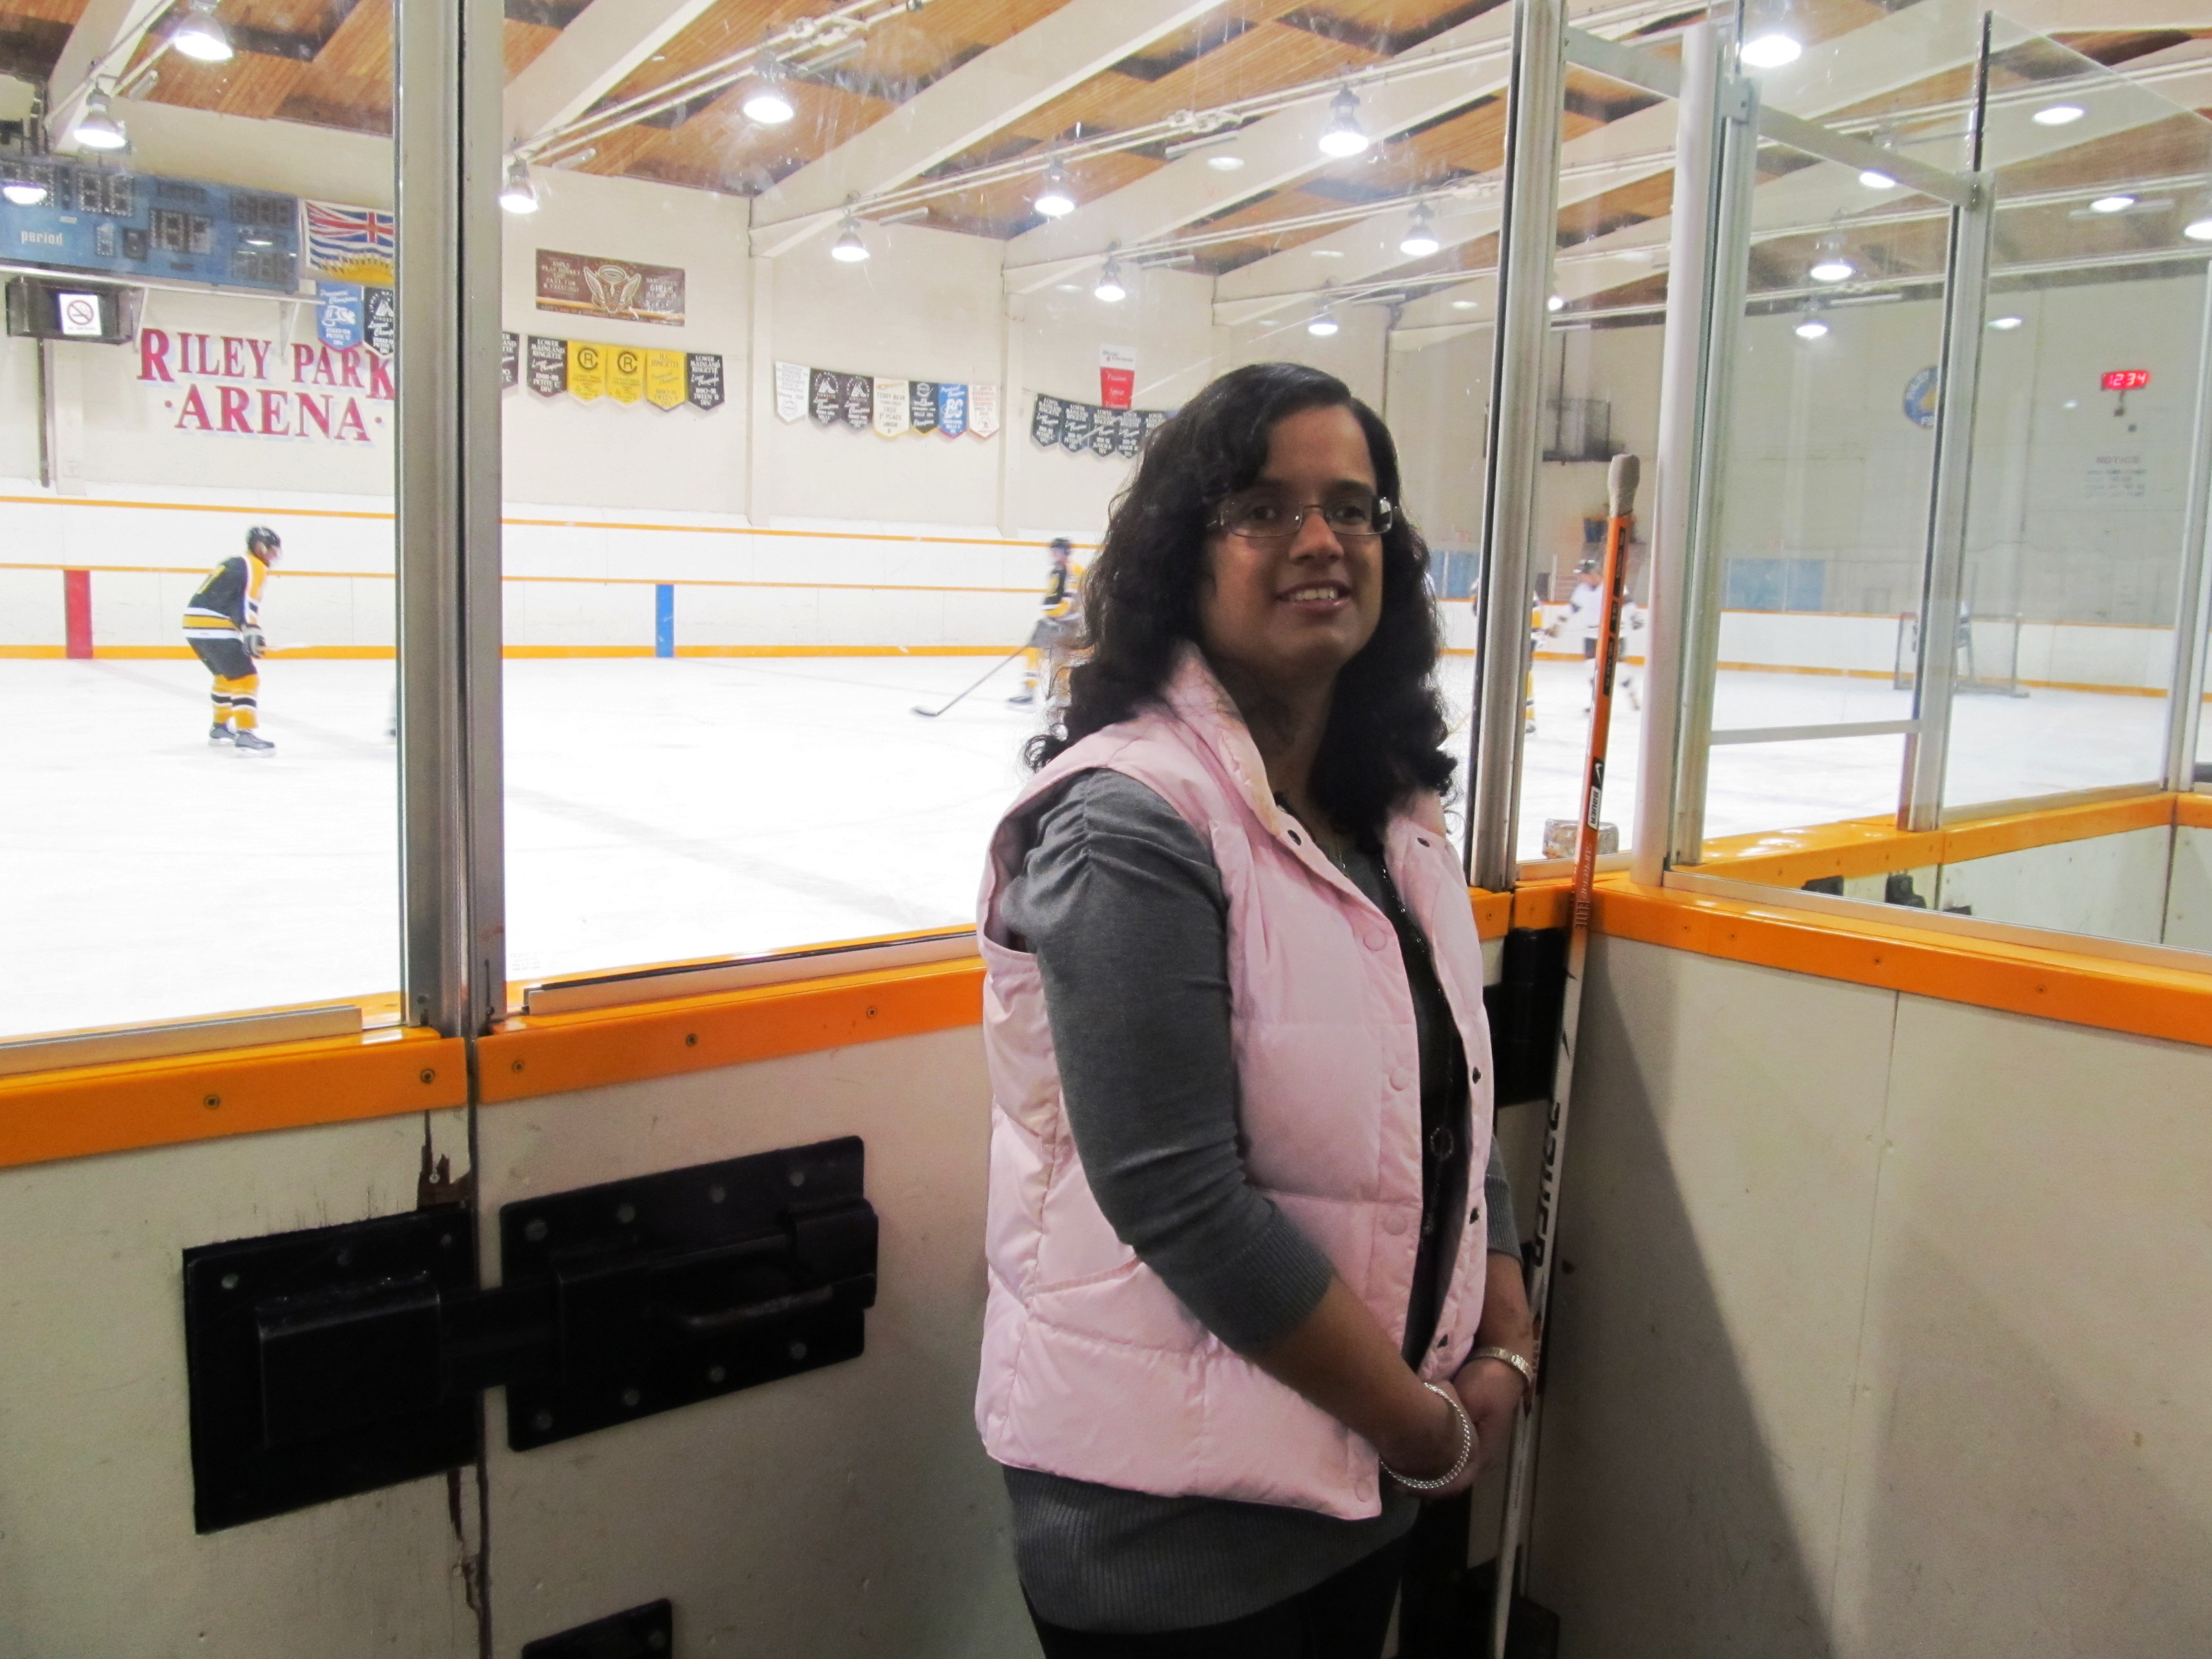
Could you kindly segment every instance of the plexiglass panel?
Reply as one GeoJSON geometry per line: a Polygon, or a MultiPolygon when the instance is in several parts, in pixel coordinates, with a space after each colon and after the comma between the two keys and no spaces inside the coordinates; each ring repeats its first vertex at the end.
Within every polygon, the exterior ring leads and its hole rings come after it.
{"type": "Polygon", "coordinates": [[[1970,520],[1957,638],[1959,688],[1944,800],[1950,809],[2162,778],[2189,495],[2207,487],[2195,469],[2197,410],[2206,349],[2206,236],[2212,236],[2212,124],[2139,83],[1999,19],[1992,33],[1984,161],[1998,194],[1999,215],[1975,422],[1970,520]]]}
{"type": "MultiPolygon", "coordinates": [[[[1435,301],[1449,327],[1390,347],[1395,304],[1462,283],[1491,263],[1507,13],[1465,24],[1454,76],[1397,74],[1391,42],[1354,44],[1257,15],[1093,16],[1085,29],[1128,39],[1041,103],[992,70],[951,78],[978,56],[1070,52],[1053,6],[781,8],[731,2],[687,21],[599,102],[511,132],[503,299],[515,374],[505,395],[507,850],[509,972],[521,981],[969,925],[988,831],[1025,775],[1021,750],[1050,716],[1074,649],[1081,579],[1146,434],[1217,374],[1247,362],[1288,358],[1333,371],[1397,427],[1408,482],[1401,507],[1435,544],[1455,716],[1470,707],[1472,580],[1488,359],[1449,298],[1435,301]],[[1331,125],[1349,73],[1359,143],[1331,125]]],[[[510,117],[528,70],[511,53],[510,117]]]]}
{"type": "Polygon", "coordinates": [[[194,14],[139,6],[100,13],[115,41],[81,82],[82,60],[55,61],[80,7],[47,7],[10,48],[0,93],[0,254],[6,263],[8,337],[0,341],[0,676],[9,712],[0,810],[0,1036],[364,998],[390,1012],[398,981],[395,753],[390,738],[394,646],[392,161],[390,6],[368,3],[322,20],[297,7],[243,28],[234,5],[194,14]],[[194,51],[176,44],[185,21],[201,31],[194,51]]]}

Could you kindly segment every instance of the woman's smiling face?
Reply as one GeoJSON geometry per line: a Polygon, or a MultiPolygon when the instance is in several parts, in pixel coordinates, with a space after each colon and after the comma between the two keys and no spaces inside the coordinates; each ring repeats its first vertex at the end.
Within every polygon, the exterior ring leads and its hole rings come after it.
{"type": "Polygon", "coordinates": [[[1267,462],[1254,485],[1234,498],[1249,523],[1285,525],[1303,508],[1305,519],[1291,536],[1239,535],[1218,527],[1209,532],[1199,606],[1202,647],[1212,659],[1280,696],[1332,684],[1338,672],[1365,647],[1376,629],[1382,606],[1382,547],[1379,535],[1341,535],[1328,521],[1351,520],[1355,507],[1372,509],[1377,482],[1364,433],[1351,409],[1338,404],[1304,410],[1279,420],[1271,431],[1267,462]]]}

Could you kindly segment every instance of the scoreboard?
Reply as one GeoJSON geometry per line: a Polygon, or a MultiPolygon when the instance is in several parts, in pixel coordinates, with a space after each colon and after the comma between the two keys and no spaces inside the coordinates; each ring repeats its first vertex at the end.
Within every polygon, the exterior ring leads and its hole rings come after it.
{"type": "Polygon", "coordinates": [[[45,157],[9,165],[9,176],[46,185],[46,199],[26,207],[0,200],[0,259],[129,277],[154,277],[291,294],[298,289],[299,262],[299,199],[282,193],[136,173],[62,157],[45,157]]]}

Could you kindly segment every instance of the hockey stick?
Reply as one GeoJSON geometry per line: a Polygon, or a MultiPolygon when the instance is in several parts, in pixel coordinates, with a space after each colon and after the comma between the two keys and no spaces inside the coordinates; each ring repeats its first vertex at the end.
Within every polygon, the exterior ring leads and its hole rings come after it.
{"type": "MultiPolygon", "coordinates": [[[[1559,1040],[1543,1148],[1528,1295],[1540,1389],[1559,1206],[1560,1171],[1575,1067],[1615,674],[1620,653],[1626,536],[1641,468],[1635,454],[1615,456],[1609,472],[1601,650],[1592,700],[1592,718],[1571,891],[1572,909],[1559,1040]]],[[[1516,1415],[1509,1457],[1504,1512],[1496,1567],[1490,1649],[1491,1659],[1506,1659],[1519,1564],[1532,1498],[1536,1390],[1516,1415]]]]}
{"type": "Polygon", "coordinates": [[[947,712],[977,690],[1006,666],[1018,658],[1030,647],[1024,644],[995,664],[981,677],[939,708],[933,710],[916,704],[912,712],[925,718],[934,719],[947,712]]]}

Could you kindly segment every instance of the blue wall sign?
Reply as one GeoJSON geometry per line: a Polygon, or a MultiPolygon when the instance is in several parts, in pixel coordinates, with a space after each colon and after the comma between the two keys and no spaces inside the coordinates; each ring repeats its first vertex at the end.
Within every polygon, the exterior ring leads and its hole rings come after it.
{"type": "Polygon", "coordinates": [[[318,331],[324,343],[334,350],[347,350],[361,343],[362,336],[363,290],[360,284],[319,281],[318,331]]]}
{"type": "Polygon", "coordinates": [[[25,207],[0,200],[0,259],[128,277],[144,276],[291,293],[298,287],[299,199],[290,195],[125,172],[57,156],[20,165],[16,170],[47,187],[46,201],[25,207]]]}
{"type": "Polygon", "coordinates": [[[1939,371],[1937,366],[1929,366],[1916,373],[1909,381],[1903,398],[1903,412],[1919,427],[1931,429],[1936,426],[1940,398],[1939,371]]]}

